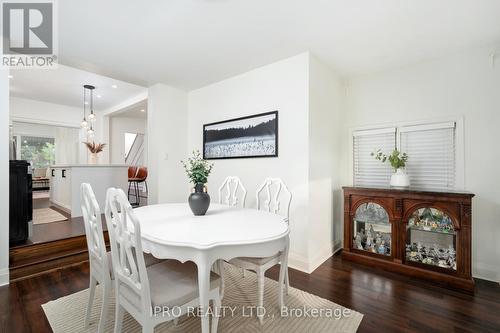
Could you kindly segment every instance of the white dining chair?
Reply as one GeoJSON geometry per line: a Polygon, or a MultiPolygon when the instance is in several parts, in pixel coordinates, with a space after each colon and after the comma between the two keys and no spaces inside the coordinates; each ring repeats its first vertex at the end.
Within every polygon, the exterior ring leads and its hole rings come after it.
{"type": "Polygon", "coordinates": [[[246,199],[247,191],[244,186],[239,177],[235,176],[228,176],[223,182],[218,191],[219,193],[219,203],[235,207],[239,207],[244,208],[246,199]]]}
{"type": "MultiPolygon", "coordinates": [[[[256,272],[258,288],[257,293],[257,307],[263,308],[264,288],[265,279],[264,275],[267,270],[277,264],[280,264],[280,273],[279,282],[284,280],[286,294],[288,294],[289,285],[288,270],[287,261],[288,263],[288,246],[282,251],[272,256],[260,258],[248,257],[240,257],[232,259],[228,262],[243,269],[256,272]]],[[[282,215],[286,218],[286,222],[289,223],[289,218],[290,206],[292,198],[292,194],[282,180],[278,178],[266,178],[262,185],[257,190],[256,195],[257,209],[264,210],[277,214],[282,215]]],[[[279,291],[279,302],[281,308],[284,305],[283,294],[283,284],[280,282],[279,291]]],[[[263,311],[256,311],[260,322],[263,323],[263,311]]]]}
{"type": "MultiPolygon", "coordinates": [[[[160,323],[176,319],[188,311],[199,306],[197,271],[196,265],[191,262],[183,263],[173,260],[166,260],[160,263],[146,267],[143,257],[134,255],[143,252],[142,245],[140,224],[124,192],[120,189],[110,188],[107,192],[105,214],[109,232],[115,277],[115,293],[116,297],[115,318],[115,333],[121,332],[124,314],[126,310],[142,327],[142,332],[147,333],[154,332],[154,327],[160,323]],[[171,311],[154,311],[155,309],[169,310],[171,311]]],[[[213,303],[214,313],[219,314],[221,306],[221,301],[219,293],[220,277],[212,272],[210,278],[210,285],[209,298],[213,303]]],[[[212,317],[211,331],[216,333],[218,324],[218,315],[212,317]]]]}
{"type": "Polygon", "coordinates": [[[111,266],[109,262],[110,258],[107,252],[104,240],[102,227],[101,212],[93,191],[90,184],[82,183],[80,188],[81,200],[81,205],[86,235],[89,257],[90,276],[89,287],[89,297],[84,324],[85,328],[89,328],[90,318],[96,287],[98,282],[101,286],[102,292],[102,304],[100,318],[98,326],[98,332],[103,332],[107,317],[111,288],[112,272],[110,269],[111,266]]]}
{"type": "MultiPolygon", "coordinates": [[[[244,208],[246,199],[247,191],[239,177],[235,176],[227,176],[221,185],[218,190],[219,200],[219,204],[229,205],[228,206],[244,208]]],[[[221,297],[223,297],[224,293],[225,286],[224,281],[224,260],[217,260],[214,271],[216,271],[221,277],[221,290],[220,288],[221,297]]]]}
{"type": "MultiPolygon", "coordinates": [[[[102,293],[102,304],[100,317],[98,327],[98,332],[103,332],[108,316],[108,310],[110,302],[110,297],[112,281],[114,277],[112,265],[112,260],[111,253],[107,251],[105,244],[102,226],[101,211],[90,183],[82,183],[80,187],[81,206],[89,255],[90,278],[89,285],[89,297],[84,324],[85,328],[89,328],[90,322],[91,312],[95,296],[95,292],[97,284],[101,285],[102,293]]],[[[147,267],[162,261],[148,254],[144,256],[147,267]]]]}

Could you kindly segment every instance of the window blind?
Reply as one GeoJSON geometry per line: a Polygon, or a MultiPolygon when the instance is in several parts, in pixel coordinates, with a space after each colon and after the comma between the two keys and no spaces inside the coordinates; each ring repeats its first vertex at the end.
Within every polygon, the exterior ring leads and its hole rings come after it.
{"type": "Polygon", "coordinates": [[[361,131],[357,131],[353,133],[354,175],[354,186],[378,186],[387,187],[390,181],[390,178],[393,171],[388,163],[383,163],[375,159],[371,153],[381,149],[384,154],[389,154],[395,149],[396,139],[396,128],[386,128],[382,129],[361,131]]]}
{"type": "Polygon", "coordinates": [[[407,163],[406,170],[410,177],[411,186],[424,189],[435,190],[451,190],[455,189],[456,174],[455,149],[455,122],[403,127],[399,128],[400,136],[400,143],[401,151],[407,153],[409,157],[407,163]]]}

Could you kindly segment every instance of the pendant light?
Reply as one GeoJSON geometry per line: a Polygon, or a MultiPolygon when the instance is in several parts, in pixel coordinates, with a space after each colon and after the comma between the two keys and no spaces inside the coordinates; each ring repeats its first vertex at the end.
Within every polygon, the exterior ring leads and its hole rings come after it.
{"type": "Polygon", "coordinates": [[[95,88],[96,87],[92,87],[91,89],[90,87],[90,110],[89,119],[91,122],[95,122],[96,119],[93,108],[93,92],[95,88]]]}
{"type": "Polygon", "coordinates": [[[84,85],[83,94],[83,119],[81,123],[81,127],[84,129],[87,129],[88,123],[86,119],[86,89],[84,85]]]}
{"type": "Polygon", "coordinates": [[[90,127],[87,132],[87,133],[90,138],[93,138],[94,136],[94,130],[92,125],[92,123],[90,127]]]}
{"type": "Polygon", "coordinates": [[[93,104],[93,92],[95,88],[94,86],[90,85],[84,85],[84,118],[82,122],[82,128],[86,129],[87,130],[87,134],[90,138],[94,137],[95,132],[93,126],[94,121],[95,123],[96,118],[94,113],[93,104]],[[90,113],[88,117],[89,120],[88,123],[85,117],[86,111],[86,106],[88,103],[86,100],[86,90],[89,90],[90,102],[90,113]]]}

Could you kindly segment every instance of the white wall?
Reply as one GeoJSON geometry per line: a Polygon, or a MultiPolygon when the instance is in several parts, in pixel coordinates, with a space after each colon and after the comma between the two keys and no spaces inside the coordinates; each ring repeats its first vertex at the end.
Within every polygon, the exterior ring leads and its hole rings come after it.
{"type": "MultiPolygon", "coordinates": [[[[304,53],[205,87],[189,93],[188,143],[189,151],[196,149],[202,150],[202,128],[203,124],[275,110],[279,110],[279,158],[259,158],[216,160],[208,186],[212,200],[218,201],[217,189],[227,175],[238,175],[249,192],[247,198],[247,207],[255,207],[255,191],[266,177],[281,177],[293,194],[290,218],[291,231],[290,266],[306,271],[311,271],[316,263],[323,259],[314,259],[319,253],[311,253],[310,250],[319,250],[331,255],[331,205],[325,202],[331,200],[331,175],[333,168],[330,162],[309,172],[309,155],[316,161],[321,154],[329,152],[332,145],[318,146],[309,142],[310,119],[315,123],[325,121],[322,133],[327,133],[326,128],[330,126],[330,116],[323,117],[321,113],[328,112],[330,100],[322,93],[311,105],[316,113],[310,118],[309,111],[309,53],[304,53]],[[310,190],[319,190],[327,196],[320,206],[326,205],[327,212],[312,219],[310,190]],[[313,244],[315,239],[324,242],[317,247],[313,244]],[[327,233],[325,235],[310,236],[315,232],[327,233]],[[311,174],[315,183],[310,186],[309,179],[311,174]],[[310,149],[315,150],[310,155],[310,149]]],[[[313,87],[326,81],[333,88],[333,79],[324,77],[315,69],[315,73],[313,87]]],[[[319,141],[324,137],[319,133],[313,137],[319,141]]],[[[185,175],[182,180],[187,184],[187,179],[185,175]]],[[[331,161],[331,153],[327,158],[331,161]]]]}
{"type": "MultiPolygon", "coordinates": [[[[147,102],[148,90],[145,88],[143,92],[105,110],[97,112],[96,117],[96,122],[98,125],[97,132],[96,134],[100,141],[98,142],[109,144],[111,140],[110,135],[110,118],[126,109],[147,102]]],[[[110,149],[104,149],[104,151],[100,154],[99,163],[105,164],[110,163],[111,159],[110,149]]],[[[147,149],[146,149],[143,156],[144,160],[144,164],[147,165],[147,149]]]]}
{"type": "Polygon", "coordinates": [[[334,249],[340,249],[342,237],[341,230],[342,212],[340,202],[342,196],[339,170],[340,134],[341,99],[340,95],[341,87],[341,80],[333,71],[319,61],[315,56],[311,56],[309,64],[309,193],[309,208],[311,213],[309,217],[309,261],[311,268],[317,268],[324,260],[332,255],[334,249]]]}
{"type": "Polygon", "coordinates": [[[9,173],[8,169],[9,151],[9,145],[5,143],[9,142],[9,86],[8,71],[4,69],[0,69],[0,136],[2,144],[0,146],[0,187],[3,189],[0,194],[0,202],[2,206],[0,210],[0,285],[8,284],[9,280],[9,200],[9,173]]]}
{"type": "Polygon", "coordinates": [[[189,190],[180,161],[186,157],[187,147],[186,143],[187,129],[187,94],[183,91],[161,84],[157,84],[149,88],[148,95],[147,139],[148,155],[148,184],[149,192],[148,203],[185,202],[189,194],[189,190]]]}
{"type": "Polygon", "coordinates": [[[82,120],[83,113],[82,109],[69,106],[16,97],[10,96],[10,102],[11,106],[10,111],[10,116],[13,121],[23,121],[33,123],[50,124],[55,125],[79,127],[82,120]]]}
{"type": "Polygon", "coordinates": [[[138,118],[126,117],[118,116],[110,117],[109,123],[110,129],[110,137],[108,150],[110,151],[111,164],[121,164],[125,163],[125,144],[124,137],[125,133],[145,134],[146,130],[146,119],[138,118]]]}
{"type": "MultiPolygon", "coordinates": [[[[500,158],[497,145],[500,141],[500,64],[492,68],[490,54],[496,48],[483,48],[449,56],[445,58],[366,77],[361,77],[351,80],[348,91],[348,98],[342,120],[344,124],[342,135],[343,141],[342,166],[349,166],[349,127],[444,117],[464,117],[465,133],[465,189],[476,194],[473,200],[473,276],[499,281],[500,277],[500,180],[499,166],[500,158]]],[[[345,184],[350,184],[349,170],[344,169],[343,178],[345,184]]]]}

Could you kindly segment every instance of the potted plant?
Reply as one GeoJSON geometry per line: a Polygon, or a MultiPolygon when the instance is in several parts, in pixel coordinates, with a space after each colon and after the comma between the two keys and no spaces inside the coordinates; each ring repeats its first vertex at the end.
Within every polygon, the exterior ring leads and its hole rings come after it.
{"type": "Polygon", "coordinates": [[[409,177],[406,173],[404,168],[405,168],[408,157],[407,153],[402,153],[396,149],[389,155],[384,154],[379,148],[376,152],[372,152],[371,155],[384,164],[388,160],[395,172],[391,177],[390,184],[393,187],[400,188],[404,188],[409,187],[410,183],[409,177]]]}
{"type": "Polygon", "coordinates": [[[100,143],[96,144],[95,142],[83,142],[86,146],[91,154],[90,154],[88,162],[88,164],[93,164],[91,165],[97,164],[98,160],[98,153],[102,152],[106,144],[104,143],[100,143]]]}
{"type": "Polygon", "coordinates": [[[181,161],[184,168],[190,181],[194,186],[194,190],[190,195],[188,199],[189,205],[194,215],[199,216],[205,214],[209,207],[210,203],[210,198],[205,185],[213,167],[213,164],[203,159],[199,151],[195,150],[192,157],[188,158],[187,162],[181,161]]]}

